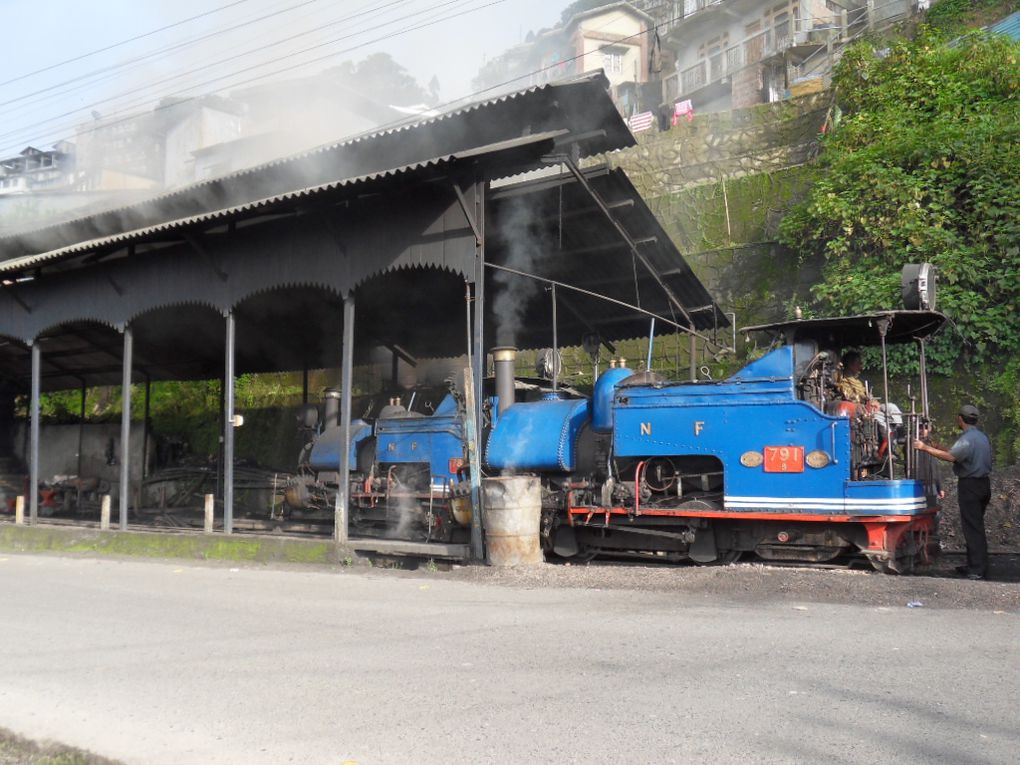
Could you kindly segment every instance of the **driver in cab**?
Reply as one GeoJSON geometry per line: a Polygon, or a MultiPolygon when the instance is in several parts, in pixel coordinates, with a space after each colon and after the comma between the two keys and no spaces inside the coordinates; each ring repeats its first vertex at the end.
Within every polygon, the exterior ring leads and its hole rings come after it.
{"type": "Polygon", "coordinates": [[[867,405],[869,401],[869,396],[864,382],[860,379],[860,375],[863,370],[863,363],[860,353],[852,350],[843,355],[841,362],[841,369],[836,383],[836,387],[841,399],[858,404],[867,405]]]}

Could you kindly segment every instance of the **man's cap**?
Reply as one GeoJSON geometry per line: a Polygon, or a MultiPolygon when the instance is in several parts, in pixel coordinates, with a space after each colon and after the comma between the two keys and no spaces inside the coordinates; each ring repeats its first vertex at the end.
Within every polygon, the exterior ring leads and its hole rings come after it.
{"type": "Polygon", "coordinates": [[[980,412],[976,406],[969,404],[965,404],[960,407],[959,414],[961,417],[968,418],[980,418],[980,412]]]}

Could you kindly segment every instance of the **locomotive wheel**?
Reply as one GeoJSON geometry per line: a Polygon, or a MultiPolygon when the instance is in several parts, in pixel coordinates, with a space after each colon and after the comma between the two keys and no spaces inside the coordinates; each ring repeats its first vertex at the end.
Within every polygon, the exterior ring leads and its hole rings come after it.
{"type": "Polygon", "coordinates": [[[867,556],[870,564],[877,571],[884,574],[908,574],[913,572],[918,559],[918,554],[923,552],[923,541],[920,534],[914,530],[902,535],[897,543],[892,559],[879,558],[875,556],[867,556]]]}

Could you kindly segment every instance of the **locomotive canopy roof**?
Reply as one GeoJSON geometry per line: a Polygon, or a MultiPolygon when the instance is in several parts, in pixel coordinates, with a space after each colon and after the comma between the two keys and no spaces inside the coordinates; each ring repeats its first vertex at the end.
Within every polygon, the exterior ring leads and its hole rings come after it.
{"type": "Polygon", "coordinates": [[[557,291],[559,344],[579,344],[583,335],[595,333],[608,340],[647,335],[650,313],[663,318],[656,331],[671,331],[669,321],[701,331],[728,323],[622,171],[588,167],[579,178],[562,173],[536,181],[512,181],[569,154],[576,159],[632,145],[634,140],[609,97],[606,78],[600,73],[509,94],[423,121],[359,137],[183,189],[134,206],[0,239],[0,381],[26,391],[30,378],[28,342],[40,343],[43,391],[120,383],[122,344],[118,330],[132,326],[135,380],[213,379],[224,373],[223,313],[236,315],[236,373],[335,368],[340,362],[341,301],[346,294],[356,295],[355,344],[363,361],[375,347],[399,348],[405,359],[454,356],[465,351],[465,283],[476,280],[476,239],[466,211],[484,206],[485,272],[485,347],[496,345],[500,294],[511,295],[523,319],[512,342],[523,348],[551,346],[551,300],[541,281],[499,278],[495,266],[518,267],[522,246],[530,258],[521,271],[615,298],[616,304],[568,290],[557,291]],[[511,179],[481,196],[484,183],[499,178],[511,179]]]}
{"type": "Polygon", "coordinates": [[[883,324],[885,328],[885,340],[887,344],[907,343],[933,335],[946,323],[946,316],[936,311],[911,311],[901,310],[881,312],[855,316],[796,320],[745,327],[742,332],[768,331],[783,335],[788,342],[804,339],[816,340],[823,347],[839,348],[880,345],[883,324]]]}

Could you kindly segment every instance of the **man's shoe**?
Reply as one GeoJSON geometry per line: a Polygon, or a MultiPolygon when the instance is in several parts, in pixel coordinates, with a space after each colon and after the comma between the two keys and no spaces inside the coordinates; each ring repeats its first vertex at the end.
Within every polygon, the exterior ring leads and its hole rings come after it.
{"type": "Polygon", "coordinates": [[[965,576],[966,579],[974,581],[982,581],[987,579],[987,575],[979,573],[973,572],[971,573],[967,573],[965,576]]]}

